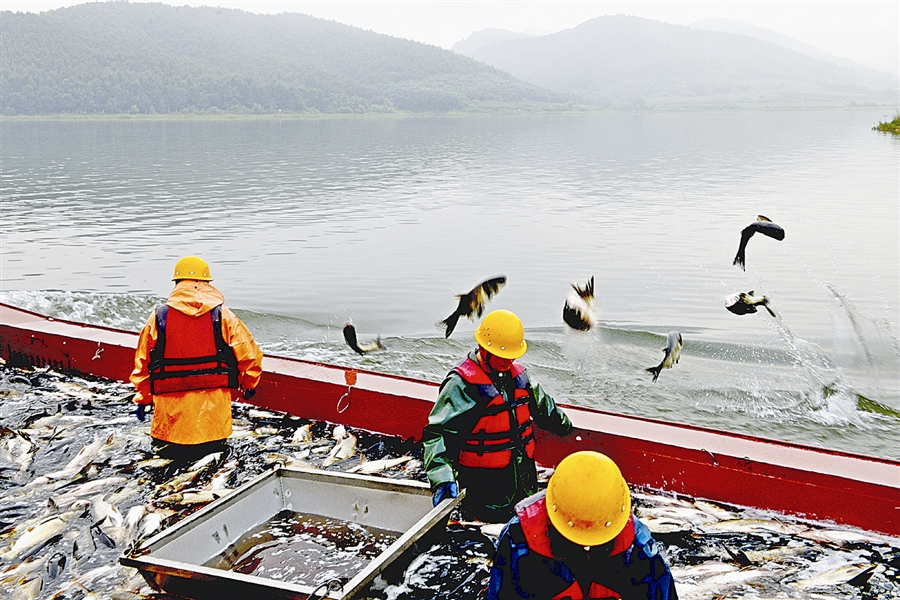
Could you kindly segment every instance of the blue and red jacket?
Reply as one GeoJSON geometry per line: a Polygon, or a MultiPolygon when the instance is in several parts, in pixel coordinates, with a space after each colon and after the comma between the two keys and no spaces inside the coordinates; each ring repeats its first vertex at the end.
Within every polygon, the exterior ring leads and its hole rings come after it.
{"type": "Polygon", "coordinates": [[[545,492],[540,492],[516,505],[517,515],[507,525],[498,543],[490,578],[488,600],[535,598],[546,600],[677,600],[677,594],[669,568],[660,554],[658,545],[645,525],[632,516],[618,536],[606,544],[586,549],[563,538],[553,527],[547,514],[545,492]]]}
{"type": "Polygon", "coordinates": [[[463,434],[457,462],[460,466],[471,468],[505,468],[511,464],[513,450],[521,449],[528,458],[533,458],[535,445],[533,421],[530,410],[531,388],[525,367],[517,361],[513,362],[510,371],[514,381],[513,397],[507,402],[497,389],[490,377],[477,362],[468,357],[459,365],[453,369],[466,383],[474,387],[482,400],[483,412],[470,432],[463,434]]]}

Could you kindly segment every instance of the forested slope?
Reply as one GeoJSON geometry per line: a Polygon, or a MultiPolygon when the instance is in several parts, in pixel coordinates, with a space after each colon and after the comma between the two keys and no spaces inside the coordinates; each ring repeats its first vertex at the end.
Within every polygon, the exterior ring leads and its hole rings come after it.
{"type": "Polygon", "coordinates": [[[38,14],[0,12],[0,107],[4,114],[232,112],[290,112],[444,111],[468,109],[484,105],[565,102],[572,96],[546,90],[453,52],[299,14],[257,15],[232,9],[176,7],[161,4],[108,2],[84,4],[38,14]]]}

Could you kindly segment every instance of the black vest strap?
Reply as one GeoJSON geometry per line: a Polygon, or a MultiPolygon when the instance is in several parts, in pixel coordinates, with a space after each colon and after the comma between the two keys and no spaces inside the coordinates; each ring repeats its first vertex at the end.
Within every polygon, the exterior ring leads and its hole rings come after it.
{"type": "Polygon", "coordinates": [[[155,394],[155,383],[160,380],[217,374],[228,374],[228,388],[238,388],[238,380],[239,374],[237,360],[233,350],[224,340],[222,332],[221,306],[214,307],[210,312],[213,323],[216,351],[216,356],[209,356],[185,358],[165,358],[168,305],[163,305],[156,308],[157,343],[150,353],[150,361],[148,366],[151,386],[151,393],[155,394]],[[216,367],[212,368],[188,370],[166,371],[167,366],[201,365],[205,363],[217,363],[216,367]]]}

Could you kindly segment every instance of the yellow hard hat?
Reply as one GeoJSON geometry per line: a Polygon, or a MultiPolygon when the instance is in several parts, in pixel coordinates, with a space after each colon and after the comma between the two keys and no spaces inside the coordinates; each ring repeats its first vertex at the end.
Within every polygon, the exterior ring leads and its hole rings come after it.
{"type": "Polygon", "coordinates": [[[526,352],[527,344],[524,339],[524,330],[520,319],[509,310],[494,310],[486,316],[476,330],[474,336],[477,342],[490,353],[505,359],[514,359],[520,357],[526,352]]]}
{"type": "Polygon", "coordinates": [[[208,264],[201,258],[194,256],[188,256],[179,260],[176,265],[174,270],[173,281],[177,281],[185,279],[205,281],[212,281],[208,264]]]}
{"type": "Polygon", "coordinates": [[[630,518],[631,502],[628,486],[615,462],[605,455],[594,451],[580,451],[569,455],[560,462],[549,481],[546,496],[546,505],[551,523],[567,539],[581,546],[595,546],[607,543],[622,531],[630,518]]]}

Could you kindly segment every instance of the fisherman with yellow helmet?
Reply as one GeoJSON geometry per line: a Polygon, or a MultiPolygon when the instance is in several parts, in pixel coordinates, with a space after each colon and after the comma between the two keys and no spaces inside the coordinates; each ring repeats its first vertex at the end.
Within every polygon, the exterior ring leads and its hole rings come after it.
{"type": "Polygon", "coordinates": [[[175,267],[173,278],[175,285],[165,305],[154,310],[141,332],[135,355],[135,367],[129,379],[136,387],[137,417],[142,420],[151,404],[154,408],[150,433],[159,456],[191,461],[209,453],[225,449],[225,441],[232,433],[231,402],[241,397],[251,398],[261,378],[263,354],[250,332],[235,314],[223,305],[224,297],[211,283],[209,265],[199,257],[189,256],[179,260],[175,267]]]}
{"type": "Polygon", "coordinates": [[[457,496],[461,488],[467,491],[461,508],[465,517],[490,522],[506,522],[512,515],[515,504],[538,490],[534,450],[534,427],[538,426],[558,435],[570,434],[572,426],[567,416],[541,387],[531,381],[525,368],[518,360],[527,349],[522,323],[514,313],[506,310],[495,310],[486,316],[474,334],[479,346],[448,374],[441,385],[438,397],[423,432],[424,462],[436,505],[445,498],[457,496]]]}
{"type": "Polygon", "coordinates": [[[547,489],[524,500],[516,506],[516,516],[511,519],[498,542],[490,577],[488,600],[505,600],[525,598],[539,598],[550,600],[620,599],[625,600],[677,600],[677,594],[670,571],[647,527],[632,515],[630,494],[627,484],[615,462],[600,452],[580,451],[563,458],[551,477],[547,489]]]}

